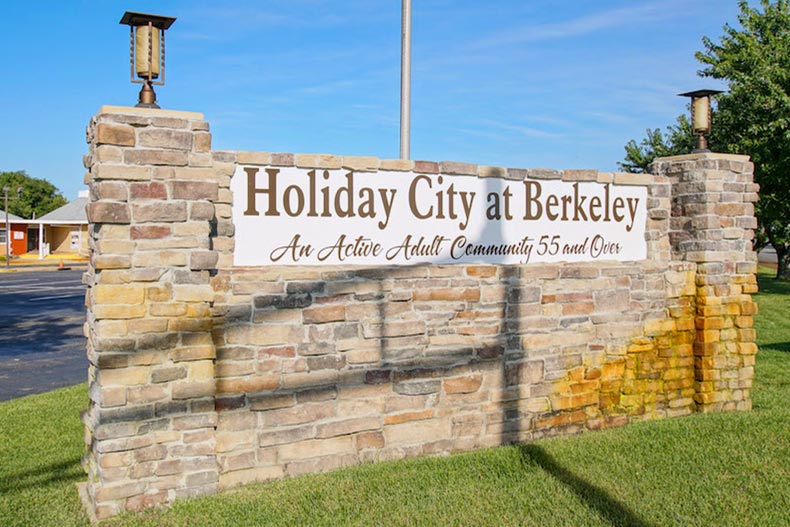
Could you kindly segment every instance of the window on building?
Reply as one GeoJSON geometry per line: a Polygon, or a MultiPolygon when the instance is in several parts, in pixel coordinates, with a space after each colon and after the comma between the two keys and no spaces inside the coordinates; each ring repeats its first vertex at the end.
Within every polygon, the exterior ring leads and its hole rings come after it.
{"type": "Polygon", "coordinates": [[[4,228],[0,228],[0,244],[6,244],[7,240],[6,235],[6,229],[4,228]]]}

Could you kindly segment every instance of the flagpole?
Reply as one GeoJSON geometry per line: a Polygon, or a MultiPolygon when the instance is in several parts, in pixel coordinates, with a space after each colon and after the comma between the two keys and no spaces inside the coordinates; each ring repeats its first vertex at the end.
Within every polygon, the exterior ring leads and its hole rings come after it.
{"type": "Polygon", "coordinates": [[[400,159],[410,159],[410,102],[411,68],[411,0],[402,0],[402,33],[401,68],[401,109],[400,132],[400,159]]]}

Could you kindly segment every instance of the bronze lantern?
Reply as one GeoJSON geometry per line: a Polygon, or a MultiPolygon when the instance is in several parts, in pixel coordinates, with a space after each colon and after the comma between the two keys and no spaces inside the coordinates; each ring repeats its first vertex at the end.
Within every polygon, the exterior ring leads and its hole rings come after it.
{"type": "Polygon", "coordinates": [[[710,152],[708,145],[706,136],[711,133],[711,96],[721,93],[723,91],[715,90],[703,90],[705,89],[684,93],[678,95],[691,98],[691,122],[692,132],[695,137],[695,147],[692,153],[697,153],[710,152]]]}
{"type": "Polygon", "coordinates": [[[174,22],[176,18],[126,11],[119,23],[130,26],[130,82],[144,84],[139,94],[137,107],[152,108],[160,108],[156,103],[156,95],[153,88],[154,85],[161,86],[165,84],[165,32],[174,22]]]}

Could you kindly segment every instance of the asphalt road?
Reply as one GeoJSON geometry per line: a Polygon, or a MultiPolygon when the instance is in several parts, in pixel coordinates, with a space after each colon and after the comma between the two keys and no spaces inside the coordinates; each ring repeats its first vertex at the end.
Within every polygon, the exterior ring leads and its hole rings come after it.
{"type": "Polygon", "coordinates": [[[758,258],[759,262],[766,263],[777,264],[777,253],[771,246],[765,248],[759,253],[758,258]]]}
{"type": "Polygon", "coordinates": [[[85,320],[84,293],[86,288],[81,282],[83,270],[53,271],[43,272],[0,273],[0,401],[81,383],[87,380],[88,362],[86,356],[86,345],[82,327],[85,320]]]}

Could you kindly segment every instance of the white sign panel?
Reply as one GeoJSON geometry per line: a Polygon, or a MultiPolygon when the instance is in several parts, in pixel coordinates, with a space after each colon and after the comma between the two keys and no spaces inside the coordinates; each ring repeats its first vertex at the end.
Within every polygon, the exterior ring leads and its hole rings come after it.
{"type": "Polygon", "coordinates": [[[583,262],[599,260],[640,260],[646,258],[645,234],[647,190],[642,186],[617,186],[592,182],[565,182],[557,180],[529,180],[519,181],[469,176],[380,171],[372,173],[288,167],[239,166],[232,179],[235,243],[234,264],[238,266],[277,265],[409,265],[421,263],[468,263],[523,264],[542,262],[583,262]]]}

